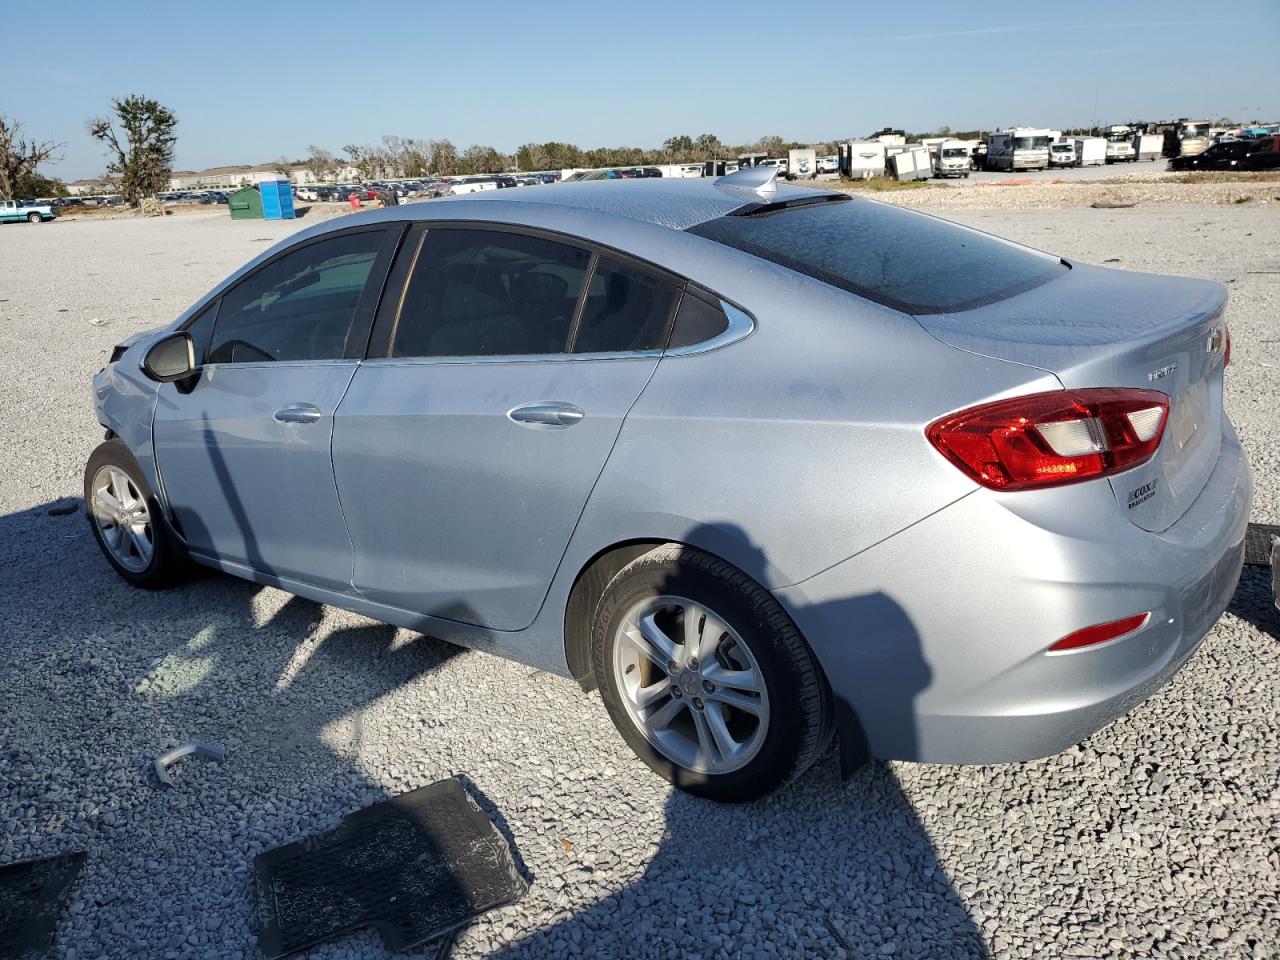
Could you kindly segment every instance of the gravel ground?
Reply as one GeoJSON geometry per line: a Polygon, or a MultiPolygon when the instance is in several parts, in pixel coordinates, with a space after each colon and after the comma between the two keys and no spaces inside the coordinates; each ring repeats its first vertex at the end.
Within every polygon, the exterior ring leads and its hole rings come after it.
{"type": "MultiPolygon", "coordinates": [[[[458,772],[514,838],[533,887],[520,904],[485,916],[458,936],[453,957],[1194,957],[1280,957],[1280,720],[1280,618],[1270,606],[1262,571],[1247,570],[1234,602],[1190,665],[1152,699],[1076,748],[1037,763],[974,767],[879,764],[842,786],[830,755],[803,781],[758,804],[727,809],[674,793],[625,751],[596,699],[569,682],[215,574],[164,594],[131,590],[107,568],[81,515],[49,516],[48,507],[79,495],[82,462],[101,434],[92,417],[88,381],[117,339],[169,319],[232,267],[301,224],[230,221],[221,215],[0,228],[1,421],[7,426],[0,495],[0,555],[6,574],[0,644],[0,863],[85,848],[90,859],[58,932],[59,958],[257,957],[249,868],[254,854],[331,827],[356,808],[458,772]],[[192,736],[223,744],[227,762],[182,761],[173,790],[158,790],[145,767],[152,755],[192,736]]],[[[1255,519],[1279,521],[1280,210],[1251,207],[965,212],[965,222],[1086,260],[1214,277],[1231,284],[1233,348],[1226,403],[1245,437],[1259,479],[1255,519]]],[[[309,952],[315,958],[384,957],[380,941],[369,932],[309,952]]]]}
{"type": "MultiPolygon", "coordinates": [[[[981,181],[944,181],[950,187],[961,183],[961,188],[944,190],[942,181],[928,181],[930,188],[890,190],[872,193],[876,198],[906,206],[945,212],[982,209],[1057,209],[1105,204],[1132,204],[1147,206],[1257,205],[1274,209],[1280,202],[1280,179],[1239,179],[1224,181],[1206,179],[1200,182],[1180,183],[1177,175],[1153,171],[1113,174],[1103,179],[1064,178],[1052,172],[1011,175],[993,179],[991,174],[984,174],[981,181]]],[[[860,194],[869,192],[848,181],[816,181],[811,185],[860,194]]],[[[1179,216],[1196,217],[1195,213],[1183,213],[1179,216]]]]}

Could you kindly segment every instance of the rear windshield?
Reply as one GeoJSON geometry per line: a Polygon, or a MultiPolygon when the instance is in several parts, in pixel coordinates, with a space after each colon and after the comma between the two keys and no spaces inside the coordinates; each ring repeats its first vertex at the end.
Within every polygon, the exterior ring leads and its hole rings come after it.
{"type": "Polygon", "coordinates": [[[972,308],[1007,298],[1051,280],[1068,268],[1055,258],[934,218],[882,203],[863,200],[848,200],[791,207],[762,215],[730,215],[689,227],[689,232],[747,252],[871,300],[913,315],[950,312],[972,308]]]}

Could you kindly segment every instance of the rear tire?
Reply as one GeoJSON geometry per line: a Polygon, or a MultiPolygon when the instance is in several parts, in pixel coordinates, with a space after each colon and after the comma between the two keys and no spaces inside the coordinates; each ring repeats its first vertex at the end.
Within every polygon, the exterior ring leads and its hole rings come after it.
{"type": "Polygon", "coordinates": [[[832,737],[833,714],[830,690],[814,656],[785,611],[767,590],[727,562],[687,546],[667,543],[632,561],[610,580],[593,616],[592,648],[594,674],[608,713],[630,748],[657,773],[687,792],[719,801],[742,802],[762,797],[801,774],[817,759],[832,737]]]}
{"type": "Polygon", "coordinates": [[[121,439],[115,438],[99,445],[89,457],[84,473],[84,495],[85,513],[99,547],[116,572],[129,583],[145,589],[160,589],[183,579],[189,568],[189,561],[170,533],[161,508],[135,458],[121,439]]]}
{"type": "Polygon", "coordinates": [[[33,223],[41,223],[43,219],[39,213],[30,213],[27,218],[28,222],[33,223]]]}

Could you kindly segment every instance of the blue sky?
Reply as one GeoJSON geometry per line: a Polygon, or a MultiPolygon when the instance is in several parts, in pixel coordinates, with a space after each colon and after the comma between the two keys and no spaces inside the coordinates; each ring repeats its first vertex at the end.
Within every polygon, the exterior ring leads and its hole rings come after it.
{"type": "Polygon", "coordinates": [[[110,97],[138,92],[161,100],[180,117],[177,167],[194,168],[302,155],[311,142],[339,151],[345,143],[377,142],[383,134],[450,138],[459,148],[478,141],[508,151],[529,140],[561,140],[588,146],[628,144],[654,147],[671,134],[711,132],[730,144],[772,134],[804,142],[862,135],[880,127],[986,129],[1014,124],[1058,126],[1190,115],[1280,117],[1280,0],[1120,2],[1100,0],[861,3],[844,0],[823,4],[749,0],[484,2],[441,6],[388,0],[373,4],[230,0],[201,4],[0,0],[8,54],[0,58],[0,111],[23,121],[30,134],[66,142],[63,162],[46,170],[67,180],[98,175],[104,156],[84,130],[87,119],[108,109],[110,97]],[[36,40],[38,56],[13,56],[12,40],[36,40]]]}

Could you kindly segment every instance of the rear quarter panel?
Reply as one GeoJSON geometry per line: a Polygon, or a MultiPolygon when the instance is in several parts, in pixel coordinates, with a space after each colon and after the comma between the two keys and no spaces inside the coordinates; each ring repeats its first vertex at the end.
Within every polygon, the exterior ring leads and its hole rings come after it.
{"type": "Polygon", "coordinates": [[[922,431],[931,420],[953,409],[1011,394],[1060,387],[1056,377],[1031,367],[977,356],[947,347],[929,335],[911,318],[746,254],[735,254],[735,264],[702,281],[755,316],[756,330],[741,341],[702,354],[664,357],[630,413],[571,542],[562,576],[571,577],[598,550],[626,539],[671,539],[703,547],[742,568],[765,586],[774,588],[802,580],[859,552],[970,493],[976,486],[932,449],[922,431]]]}

